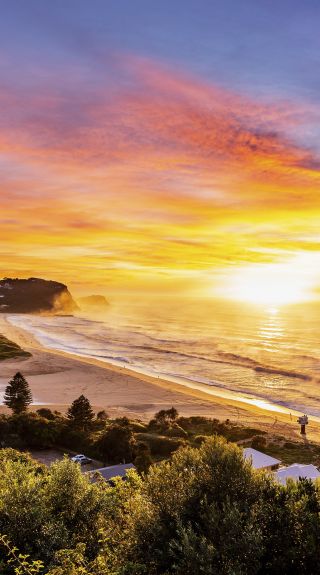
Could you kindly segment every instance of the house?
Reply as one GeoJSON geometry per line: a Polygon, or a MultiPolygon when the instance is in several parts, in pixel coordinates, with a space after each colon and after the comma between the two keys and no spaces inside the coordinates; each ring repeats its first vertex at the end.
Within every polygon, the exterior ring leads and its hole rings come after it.
{"type": "Polygon", "coordinates": [[[97,469],[93,471],[88,472],[90,476],[92,481],[96,481],[98,478],[98,473],[100,473],[104,480],[108,482],[112,482],[115,477],[120,477],[125,481],[127,473],[130,469],[136,469],[132,463],[127,464],[122,464],[105,467],[97,469]]]}
{"type": "Polygon", "coordinates": [[[281,461],[255,449],[251,448],[244,448],[244,458],[247,460],[251,460],[252,467],[255,469],[274,470],[278,468],[281,462],[281,461]]]}
{"type": "Polygon", "coordinates": [[[320,477],[320,473],[316,467],[312,464],[306,465],[296,463],[286,467],[280,468],[274,475],[276,480],[281,484],[285,485],[288,478],[298,481],[301,478],[309,479],[314,481],[316,479],[320,477]]]}

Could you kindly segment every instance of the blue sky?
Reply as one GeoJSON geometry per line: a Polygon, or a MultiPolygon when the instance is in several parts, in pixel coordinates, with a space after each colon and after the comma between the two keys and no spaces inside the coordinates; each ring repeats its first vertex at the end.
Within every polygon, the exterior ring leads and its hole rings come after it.
{"type": "Polygon", "coordinates": [[[121,51],[159,59],[197,74],[214,82],[246,92],[250,92],[266,98],[275,97],[288,98],[293,97],[318,102],[320,78],[318,73],[320,61],[320,4],[318,0],[219,0],[163,0],[159,3],[146,0],[56,0],[52,2],[40,0],[3,0],[1,4],[0,43],[2,54],[6,55],[13,66],[22,66],[24,72],[32,60],[33,65],[58,67],[67,60],[80,65],[86,62],[97,64],[99,57],[121,51]]]}

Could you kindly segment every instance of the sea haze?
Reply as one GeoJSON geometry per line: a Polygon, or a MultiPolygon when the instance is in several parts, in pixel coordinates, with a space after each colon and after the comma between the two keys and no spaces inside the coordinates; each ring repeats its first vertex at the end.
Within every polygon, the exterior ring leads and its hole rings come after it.
{"type": "Polygon", "coordinates": [[[180,378],[187,383],[197,382],[223,392],[227,391],[249,401],[254,398],[320,417],[320,339],[317,318],[319,314],[319,304],[296,305],[279,308],[264,308],[206,300],[180,299],[163,301],[147,299],[143,301],[114,302],[103,316],[93,317],[11,315],[7,318],[13,324],[29,331],[46,347],[102,360],[171,379],[180,378]]]}

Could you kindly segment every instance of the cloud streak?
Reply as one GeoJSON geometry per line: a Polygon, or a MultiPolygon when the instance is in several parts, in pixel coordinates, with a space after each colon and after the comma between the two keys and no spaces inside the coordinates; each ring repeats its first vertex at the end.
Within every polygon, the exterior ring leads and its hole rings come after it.
{"type": "MultiPolygon", "coordinates": [[[[319,207],[320,157],[298,137],[304,124],[317,119],[314,109],[290,102],[268,104],[225,90],[152,61],[129,56],[120,56],[106,63],[105,73],[94,83],[86,82],[85,74],[74,72],[66,68],[61,77],[37,71],[26,87],[5,81],[0,87],[1,117],[0,122],[1,210],[3,251],[10,254],[16,244],[27,247],[28,254],[34,253],[32,273],[37,274],[37,249],[39,245],[50,250],[64,246],[96,249],[100,244],[109,246],[107,261],[117,262],[113,283],[125,281],[135,283],[134,273],[149,266],[151,275],[157,270],[185,271],[198,270],[200,275],[213,267],[247,259],[249,245],[257,245],[256,259],[260,262],[266,241],[263,230],[268,223],[275,229],[285,231],[286,244],[296,245],[300,235],[298,218],[303,217],[307,228],[319,207]],[[244,231],[249,224],[255,236],[244,231]]],[[[91,260],[89,278],[93,283],[104,282],[107,275],[95,250],[91,260]]],[[[77,252],[67,270],[68,279],[72,283],[89,262],[77,252]]],[[[30,255],[23,257],[23,247],[16,264],[22,275],[30,270],[30,255]]],[[[59,255],[50,267],[59,274],[59,255]]],[[[38,273],[43,273],[43,258],[39,257],[38,273]]]]}

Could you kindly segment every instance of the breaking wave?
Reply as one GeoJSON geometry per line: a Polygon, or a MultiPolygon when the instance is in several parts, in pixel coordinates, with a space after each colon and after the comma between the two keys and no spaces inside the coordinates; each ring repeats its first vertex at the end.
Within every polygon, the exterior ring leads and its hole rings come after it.
{"type": "Polygon", "coordinates": [[[260,315],[250,317],[238,311],[215,308],[210,315],[206,309],[203,314],[187,312],[182,313],[178,308],[170,310],[170,321],[168,321],[168,310],[164,309],[156,314],[146,307],[139,307],[139,314],[127,309],[112,315],[112,310],[101,322],[83,317],[8,316],[9,322],[29,331],[46,347],[97,359],[168,378],[175,378],[229,391],[235,394],[266,400],[279,405],[316,415],[320,414],[319,384],[320,380],[320,350],[317,317],[314,313],[314,322],[302,323],[300,315],[269,317],[260,315]]]}

